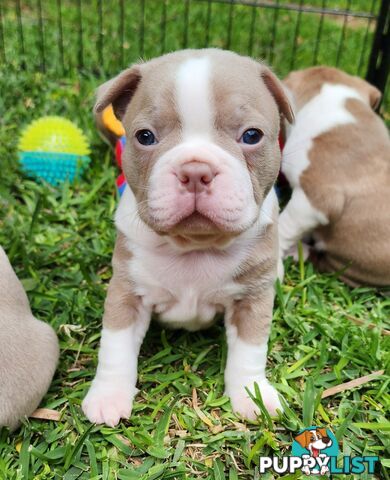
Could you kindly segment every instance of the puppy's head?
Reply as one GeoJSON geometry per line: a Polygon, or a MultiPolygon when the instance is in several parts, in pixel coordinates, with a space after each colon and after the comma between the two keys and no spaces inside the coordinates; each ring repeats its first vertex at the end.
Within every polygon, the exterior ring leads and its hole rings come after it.
{"type": "Polygon", "coordinates": [[[291,122],[293,118],[292,111],[280,83],[268,68],[250,59],[230,52],[208,49],[182,51],[163,56],[148,62],[135,65],[100,87],[94,112],[98,113],[111,103],[117,116],[122,120],[126,133],[127,141],[122,162],[125,175],[137,201],[139,217],[157,233],[168,235],[179,245],[193,244],[209,246],[226,240],[249,228],[258,217],[262,202],[274,183],[279,170],[280,156],[278,141],[280,118],[281,113],[291,122]]]}
{"type": "Polygon", "coordinates": [[[366,81],[356,76],[350,75],[336,68],[324,66],[318,66],[292,72],[285,78],[283,82],[287,88],[293,95],[294,102],[298,110],[314,96],[318,94],[325,83],[346,85],[356,90],[367,104],[374,110],[379,106],[381,98],[381,92],[375,87],[366,81]]]}

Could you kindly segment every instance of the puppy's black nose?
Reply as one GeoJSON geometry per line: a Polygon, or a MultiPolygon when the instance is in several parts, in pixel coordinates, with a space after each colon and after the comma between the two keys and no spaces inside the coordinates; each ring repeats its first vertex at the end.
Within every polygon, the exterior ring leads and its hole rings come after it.
{"type": "Polygon", "coordinates": [[[327,444],[331,443],[331,439],[328,437],[322,437],[322,441],[326,444],[327,444]]]}

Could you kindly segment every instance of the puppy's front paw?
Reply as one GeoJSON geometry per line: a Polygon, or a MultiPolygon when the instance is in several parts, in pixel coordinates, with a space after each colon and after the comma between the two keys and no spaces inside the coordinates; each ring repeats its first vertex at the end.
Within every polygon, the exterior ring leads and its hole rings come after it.
{"type": "MultiPolygon", "coordinates": [[[[293,246],[287,247],[280,246],[280,257],[283,258],[292,257],[294,261],[298,262],[299,260],[299,251],[298,244],[294,244],[293,246]]],[[[310,253],[310,248],[307,244],[302,242],[302,251],[303,259],[305,262],[308,258],[310,253]]]]}
{"type": "Polygon", "coordinates": [[[291,244],[291,242],[289,241],[280,234],[279,239],[279,257],[283,259],[288,257],[289,255],[290,250],[293,250],[294,248],[294,243],[292,247],[291,244]]]}
{"type": "MultiPolygon", "coordinates": [[[[225,392],[230,396],[233,411],[241,416],[250,420],[255,420],[259,412],[259,407],[255,404],[246,391],[245,386],[236,387],[230,391],[225,392]]],[[[277,414],[276,409],[282,411],[282,407],[280,403],[276,389],[265,379],[259,381],[253,380],[258,384],[264,404],[270,414],[275,415],[277,414]]],[[[255,391],[252,384],[247,386],[251,392],[255,391]]]]}
{"type": "Polygon", "coordinates": [[[278,259],[277,272],[277,276],[280,282],[282,283],[284,279],[284,267],[283,260],[281,256],[280,255],[278,259]]]}
{"type": "Polygon", "coordinates": [[[102,384],[96,385],[92,384],[90,389],[82,404],[82,408],[85,414],[91,423],[104,424],[113,427],[118,424],[121,418],[128,419],[131,415],[133,400],[135,392],[128,388],[120,387],[114,387],[102,384]]]}

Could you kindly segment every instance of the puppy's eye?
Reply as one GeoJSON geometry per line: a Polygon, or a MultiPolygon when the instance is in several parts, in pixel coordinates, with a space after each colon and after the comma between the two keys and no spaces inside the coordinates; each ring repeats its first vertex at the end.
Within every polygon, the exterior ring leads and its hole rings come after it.
{"type": "Polygon", "coordinates": [[[247,129],[243,134],[240,139],[242,143],[249,145],[254,145],[260,142],[263,136],[263,132],[257,129],[247,129]]]}
{"type": "Polygon", "coordinates": [[[136,137],[139,143],[145,146],[148,146],[153,145],[157,143],[157,141],[154,134],[149,130],[145,129],[137,131],[136,133],[136,137]]]}

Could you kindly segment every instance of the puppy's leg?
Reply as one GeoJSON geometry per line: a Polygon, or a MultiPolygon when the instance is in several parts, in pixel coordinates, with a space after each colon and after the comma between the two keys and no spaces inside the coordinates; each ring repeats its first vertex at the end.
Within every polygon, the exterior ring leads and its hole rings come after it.
{"type": "Polygon", "coordinates": [[[133,399],[137,391],[136,387],[138,355],[144,337],[150,322],[150,313],[142,305],[140,299],[131,293],[129,282],[114,274],[109,286],[105,306],[97,372],[89,391],[82,405],[83,411],[91,422],[98,423],[105,423],[110,426],[115,426],[121,418],[129,418],[132,409],[133,399]]]}
{"type": "Polygon", "coordinates": [[[281,258],[287,256],[291,250],[295,247],[297,243],[306,233],[310,232],[320,225],[326,225],[328,220],[324,213],[312,206],[304,191],[300,188],[295,188],[293,192],[290,200],[282,212],[279,217],[279,245],[281,258]]]}
{"type": "Polygon", "coordinates": [[[270,384],[266,378],[265,373],[269,332],[272,319],[272,313],[274,293],[272,286],[256,298],[246,298],[235,303],[232,312],[228,312],[225,319],[228,350],[225,374],[225,392],[230,397],[233,410],[248,419],[255,419],[259,410],[246,391],[246,387],[254,393],[254,382],[258,384],[265,406],[271,414],[275,414],[277,409],[282,409],[276,390],[270,384]]]}

